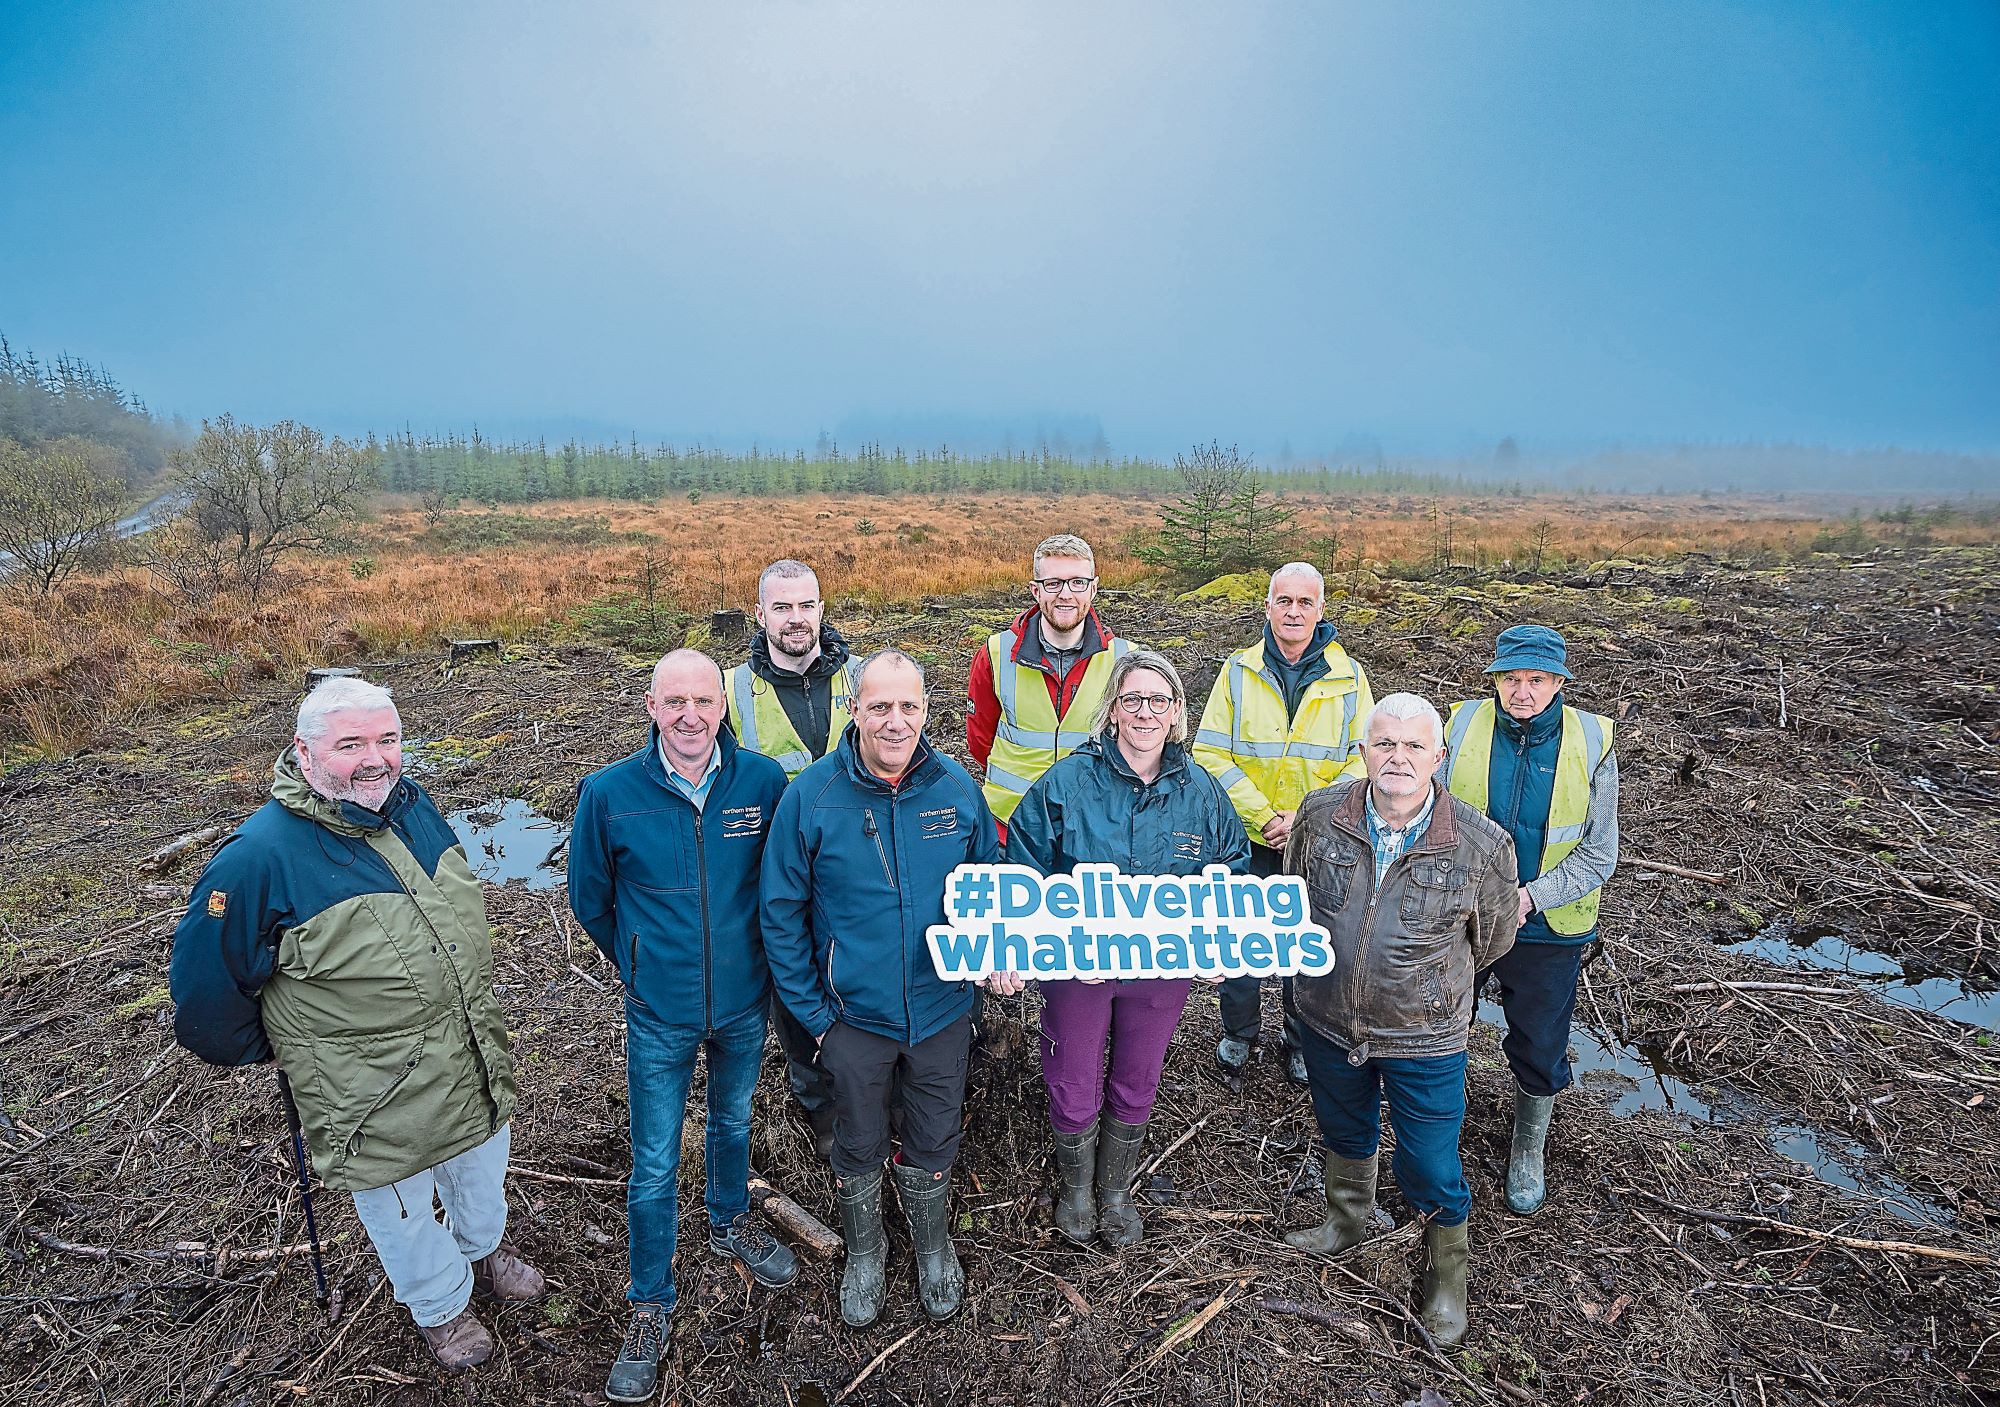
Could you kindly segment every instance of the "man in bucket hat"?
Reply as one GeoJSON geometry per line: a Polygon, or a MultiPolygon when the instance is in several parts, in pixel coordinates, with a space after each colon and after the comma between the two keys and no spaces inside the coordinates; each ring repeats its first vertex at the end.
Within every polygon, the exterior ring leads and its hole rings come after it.
{"type": "Polygon", "coordinates": [[[1612,719],[1568,706],[1563,690],[1571,677],[1564,638],[1551,627],[1526,623],[1501,631],[1487,671],[1495,696],[1453,704],[1447,728],[1447,785],[1451,793],[1479,809],[1513,836],[1518,867],[1521,925],[1515,946],[1477,977],[1482,989],[1489,973],[1498,977],[1507,1028],[1502,1047],[1517,1085],[1505,1201],[1516,1214],[1532,1215],[1545,1201],[1544,1147],[1556,1094],[1571,1083],[1567,1040],[1583,959],[1595,936],[1601,891],[1616,867],[1618,774],[1612,719]]]}

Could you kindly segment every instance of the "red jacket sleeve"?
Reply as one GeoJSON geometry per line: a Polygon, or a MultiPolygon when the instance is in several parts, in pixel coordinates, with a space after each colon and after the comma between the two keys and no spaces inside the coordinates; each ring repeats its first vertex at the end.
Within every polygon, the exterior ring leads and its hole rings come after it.
{"type": "Polygon", "coordinates": [[[994,681],[989,650],[983,643],[972,659],[967,684],[966,739],[968,752],[983,773],[1000,720],[1000,708],[994,681]]]}

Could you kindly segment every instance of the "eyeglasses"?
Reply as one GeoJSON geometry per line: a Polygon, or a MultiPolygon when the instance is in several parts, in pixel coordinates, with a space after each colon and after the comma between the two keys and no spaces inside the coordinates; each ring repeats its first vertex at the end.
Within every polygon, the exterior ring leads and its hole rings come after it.
{"type": "Polygon", "coordinates": [[[1170,712],[1177,701],[1172,694],[1148,694],[1128,693],[1117,696],[1116,702],[1119,708],[1127,714],[1138,715],[1143,710],[1162,717],[1170,712]]]}
{"type": "Polygon", "coordinates": [[[1065,578],[1033,579],[1031,584],[1050,595],[1058,595],[1066,591],[1072,594],[1081,595],[1090,589],[1097,580],[1093,575],[1065,578]]]}

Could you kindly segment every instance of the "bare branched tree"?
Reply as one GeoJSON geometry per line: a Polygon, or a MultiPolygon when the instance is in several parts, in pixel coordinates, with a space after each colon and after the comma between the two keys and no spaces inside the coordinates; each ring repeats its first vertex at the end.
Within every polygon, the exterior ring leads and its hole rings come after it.
{"type": "Polygon", "coordinates": [[[264,588],[278,562],[290,555],[326,551],[337,545],[341,531],[354,519],[373,480],[368,455],[337,438],[330,440],[311,427],[284,420],[266,428],[242,425],[225,416],[206,424],[195,443],[172,459],[173,480],[185,503],[176,520],[150,543],[149,561],[157,573],[185,595],[197,600],[227,586],[244,588],[255,598],[264,588]]]}
{"type": "Polygon", "coordinates": [[[107,550],[113,541],[116,525],[128,501],[120,455],[112,448],[69,435],[29,447],[0,439],[0,571],[17,584],[45,596],[76,570],[107,550]]]}

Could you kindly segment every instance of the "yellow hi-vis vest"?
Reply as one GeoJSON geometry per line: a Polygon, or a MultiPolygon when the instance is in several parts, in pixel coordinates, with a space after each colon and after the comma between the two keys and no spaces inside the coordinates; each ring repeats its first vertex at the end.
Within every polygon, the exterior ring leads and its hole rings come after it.
{"type": "Polygon", "coordinates": [[[1374,701],[1365,672],[1335,640],[1324,649],[1329,673],[1307,686],[1295,715],[1288,717],[1283,687],[1265,665],[1265,641],[1232,653],[1216,680],[1195,735],[1192,756],[1222,784],[1251,838],[1262,843],[1262,828],[1276,812],[1296,809],[1308,793],[1348,775],[1365,776],[1361,732],[1374,701]]]}
{"type": "MultiPolygon", "coordinates": [[[[810,748],[801,740],[773,686],[745,663],[730,670],[726,689],[729,721],[741,745],[771,757],[783,767],[789,781],[815,760],[810,748]]],[[[831,720],[823,751],[833,748],[850,719],[849,703],[854,692],[854,663],[851,659],[831,679],[831,720]]]]}
{"type": "MultiPolygon", "coordinates": [[[[1613,741],[1613,720],[1564,705],[1553,794],[1539,873],[1545,876],[1575,849],[1582,836],[1589,809],[1591,780],[1613,741]]],[[[1491,753],[1497,715],[1495,698],[1453,704],[1447,727],[1447,790],[1485,814],[1488,806],[1491,753]]],[[[1542,912],[1551,930],[1568,937],[1589,933],[1596,925],[1602,887],[1568,904],[1542,912]]]]}
{"type": "Polygon", "coordinates": [[[1104,697],[1115,662],[1133,647],[1126,640],[1113,636],[1105,648],[1092,655],[1067,710],[1058,718],[1048,693],[1044,671],[1012,659],[1020,638],[1012,628],[991,635],[987,645],[1001,715],[985,768],[984,794],[996,819],[1005,823],[1035,779],[1089,738],[1089,723],[1104,697]]]}

